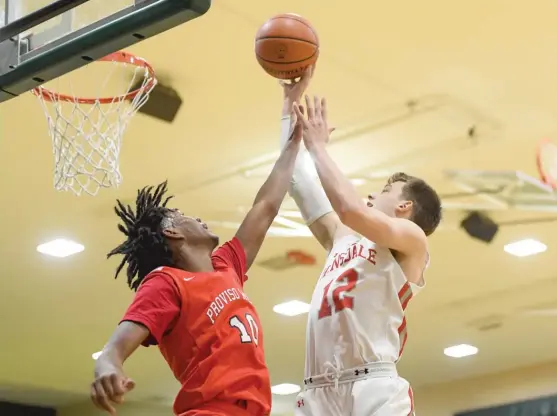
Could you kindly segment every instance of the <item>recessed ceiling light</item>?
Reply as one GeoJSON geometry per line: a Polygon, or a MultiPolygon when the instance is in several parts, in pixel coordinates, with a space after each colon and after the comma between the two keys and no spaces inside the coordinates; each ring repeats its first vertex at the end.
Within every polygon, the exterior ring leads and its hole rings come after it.
{"type": "Polygon", "coordinates": [[[64,239],[56,239],[51,241],[41,244],[37,247],[37,251],[44,254],[60,258],[69,256],[84,251],[84,246],[80,244],[70,240],[64,239]]]}
{"type": "Polygon", "coordinates": [[[547,250],[547,246],[539,241],[532,239],[525,239],[517,241],[504,245],[504,251],[512,255],[519,257],[523,257],[532,255],[544,252],[547,250]]]}
{"type": "Polygon", "coordinates": [[[355,187],[361,186],[366,183],[366,179],[362,178],[351,178],[350,181],[355,187]]]}
{"type": "Polygon", "coordinates": [[[469,356],[474,355],[478,353],[478,348],[467,344],[461,344],[449,347],[444,349],[444,355],[454,358],[460,358],[469,356]]]}
{"type": "Polygon", "coordinates": [[[99,351],[92,354],[92,356],[93,360],[97,360],[100,356],[102,353],[102,351],[99,351]]]}
{"type": "Polygon", "coordinates": [[[287,316],[294,316],[302,314],[309,312],[310,306],[309,304],[296,300],[290,301],[278,304],[273,307],[273,311],[279,314],[287,316]]]}
{"type": "Polygon", "coordinates": [[[281,384],[275,385],[271,387],[271,390],[273,394],[280,395],[288,395],[295,394],[301,391],[301,387],[299,385],[287,383],[283,383],[281,384]]]}

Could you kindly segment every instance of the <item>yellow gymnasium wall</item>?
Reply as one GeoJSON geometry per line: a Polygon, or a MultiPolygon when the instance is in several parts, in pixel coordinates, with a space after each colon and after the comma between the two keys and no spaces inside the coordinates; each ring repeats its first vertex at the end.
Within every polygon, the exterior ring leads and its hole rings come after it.
{"type": "Polygon", "coordinates": [[[430,386],[415,390],[416,408],[418,416],[450,416],[459,411],[492,406],[544,396],[557,394],[557,362],[553,362],[489,376],[450,383],[443,385],[430,386]]]}
{"type": "MultiPolygon", "coordinates": [[[[451,416],[456,412],[469,409],[485,407],[547,395],[557,394],[557,362],[516,370],[508,372],[490,376],[449,383],[445,385],[436,385],[415,389],[416,408],[418,416],[451,416]]],[[[143,404],[128,404],[119,409],[118,416],[171,416],[172,412],[169,406],[150,406],[143,404]]],[[[104,414],[96,411],[88,402],[82,404],[60,408],[58,416],[99,416],[104,414]]]]}

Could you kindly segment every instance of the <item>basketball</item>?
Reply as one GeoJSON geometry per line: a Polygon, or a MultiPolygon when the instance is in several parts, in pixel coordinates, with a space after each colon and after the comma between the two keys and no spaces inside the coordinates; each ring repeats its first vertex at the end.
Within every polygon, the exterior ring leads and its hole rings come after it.
{"type": "Polygon", "coordinates": [[[301,76],[305,68],[316,63],[319,53],[319,40],[316,32],[310,23],[299,15],[289,13],[276,15],[263,24],[256,34],[255,51],[258,62],[265,71],[272,76],[279,79],[293,79],[301,76]]]}

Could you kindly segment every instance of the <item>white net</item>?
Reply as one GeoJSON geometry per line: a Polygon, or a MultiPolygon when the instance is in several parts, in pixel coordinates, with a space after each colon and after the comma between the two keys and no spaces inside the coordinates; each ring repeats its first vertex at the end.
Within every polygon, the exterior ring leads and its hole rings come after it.
{"type": "Polygon", "coordinates": [[[123,179],[119,169],[119,159],[123,135],[130,120],[147,100],[156,83],[154,75],[147,67],[121,62],[108,62],[104,61],[87,66],[102,66],[109,69],[103,79],[95,75],[94,79],[84,79],[82,74],[78,80],[73,77],[66,77],[59,79],[55,90],[43,89],[35,92],[45,112],[48,124],[49,134],[52,140],[54,160],[54,188],[59,191],[70,191],[78,195],[83,194],[96,195],[101,188],[118,187],[123,179]],[[114,82],[113,73],[122,71],[123,66],[133,69],[133,76],[126,79],[127,88],[123,95],[89,100],[81,99],[74,94],[73,85],[86,83],[95,85],[94,97],[104,97],[114,82]],[[56,91],[69,92],[68,96],[59,96],[56,91]],[[137,94],[127,94],[133,87],[137,94]]]}

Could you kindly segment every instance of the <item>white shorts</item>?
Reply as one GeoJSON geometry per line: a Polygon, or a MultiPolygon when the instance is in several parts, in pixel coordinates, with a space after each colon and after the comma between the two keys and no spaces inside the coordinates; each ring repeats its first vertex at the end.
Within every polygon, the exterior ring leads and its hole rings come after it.
{"type": "Polygon", "coordinates": [[[307,389],[301,392],[296,398],[294,416],[414,416],[413,394],[408,382],[397,375],[375,375],[367,378],[359,379],[355,381],[341,382],[337,387],[333,384],[307,389]]]}

